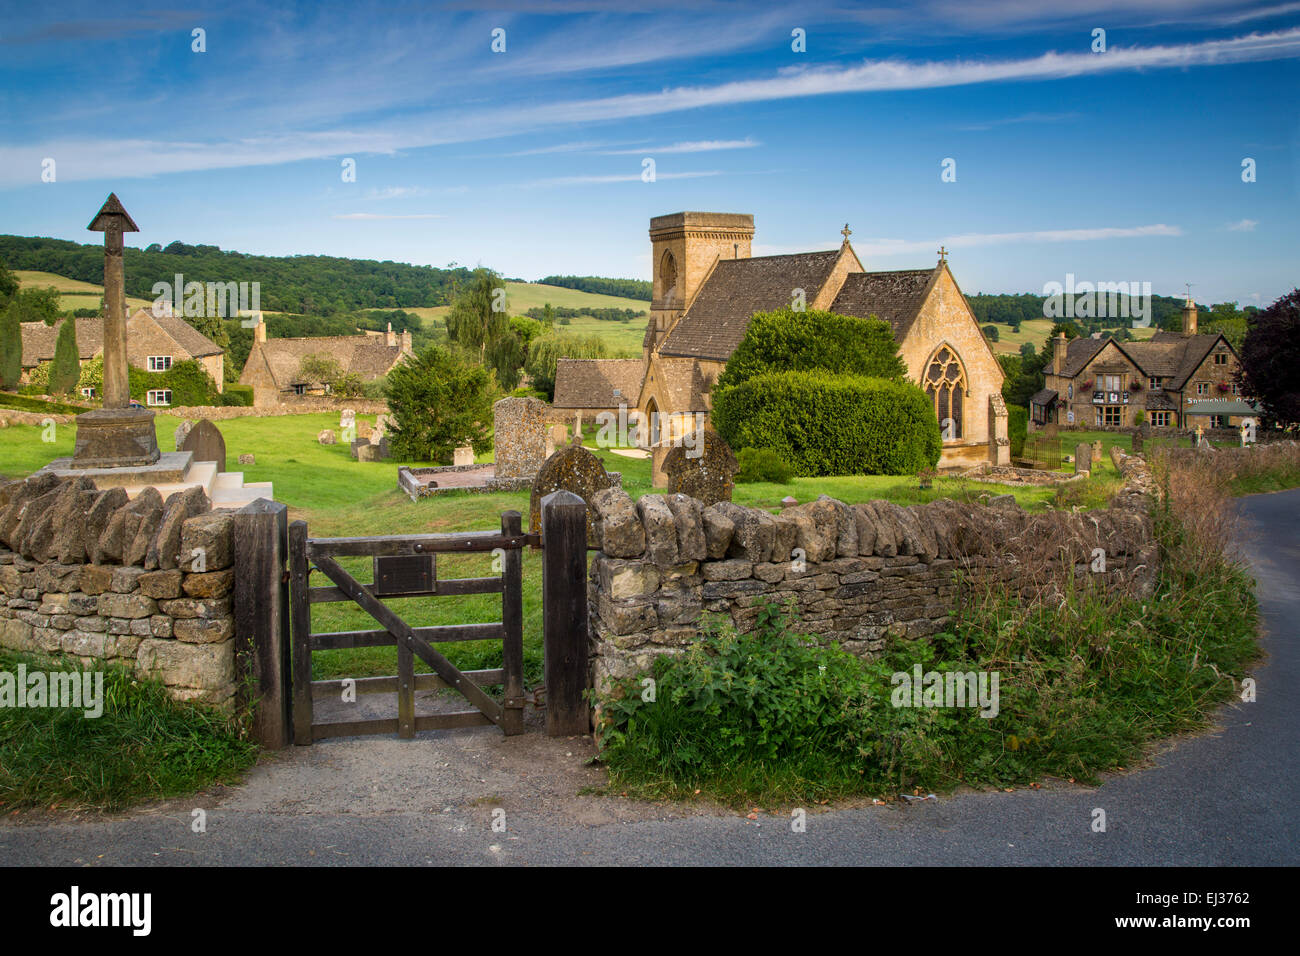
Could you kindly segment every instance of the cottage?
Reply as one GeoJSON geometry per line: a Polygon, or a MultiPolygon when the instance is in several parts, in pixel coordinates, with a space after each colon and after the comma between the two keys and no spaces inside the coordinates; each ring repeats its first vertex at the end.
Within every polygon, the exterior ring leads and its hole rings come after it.
{"type": "Polygon", "coordinates": [[[253,387],[255,406],[274,405],[294,396],[327,394],[327,383],[304,380],[300,372],[303,359],[312,356],[334,359],[344,374],[355,374],[365,383],[383,376],[413,351],[410,331],[394,334],[390,323],[386,332],[367,333],[351,336],[333,336],[290,338],[268,338],[264,321],[255,324],[254,342],[240,377],[240,384],[253,387]]]}

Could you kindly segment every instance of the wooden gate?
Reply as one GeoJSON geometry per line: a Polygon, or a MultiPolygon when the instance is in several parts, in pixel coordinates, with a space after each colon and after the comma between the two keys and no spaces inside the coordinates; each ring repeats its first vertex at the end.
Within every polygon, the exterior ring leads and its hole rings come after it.
{"type": "Polygon", "coordinates": [[[293,720],[295,744],[307,744],[326,737],[396,733],[410,739],[416,731],[496,724],[508,735],[523,733],[522,563],[521,550],[531,539],[522,532],[519,512],[503,512],[500,532],[342,538],[309,538],[306,522],[296,521],[289,528],[293,659],[293,720]],[[398,715],[392,718],[313,723],[313,694],[340,693],[343,680],[311,681],[311,654],[318,650],[396,645],[397,675],[354,679],[357,694],[397,691],[398,715]],[[419,597],[496,593],[503,595],[500,622],[413,627],[381,601],[382,597],[419,597]],[[461,672],[432,646],[438,642],[501,639],[504,663],[500,669],[461,672]],[[318,603],[352,601],[377,621],[381,629],[325,633],[311,632],[311,606],[318,603]],[[442,553],[492,552],[502,550],[501,576],[437,580],[435,554],[442,553]],[[414,691],[441,688],[456,689],[475,709],[435,715],[415,716],[414,691]],[[362,585],[335,560],[345,556],[372,556],[374,581],[362,585]],[[308,579],[313,568],[330,580],[333,585],[312,587],[308,579]],[[481,688],[503,684],[504,698],[499,704],[481,688]],[[413,669],[418,655],[435,673],[417,675],[413,669]]]}

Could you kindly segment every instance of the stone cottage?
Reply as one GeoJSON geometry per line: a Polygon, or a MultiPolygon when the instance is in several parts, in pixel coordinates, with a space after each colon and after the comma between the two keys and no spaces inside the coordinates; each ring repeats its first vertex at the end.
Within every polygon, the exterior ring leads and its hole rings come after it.
{"type": "Polygon", "coordinates": [[[255,406],[273,405],[296,396],[326,394],[326,383],[303,380],[300,371],[302,360],[311,355],[334,359],[345,374],[357,374],[363,382],[370,382],[385,375],[413,351],[410,330],[397,335],[389,324],[387,331],[355,335],[290,338],[267,338],[265,322],[259,320],[254,327],[254,342],[240,377],[239,384],[253,387],[255,406]]]}

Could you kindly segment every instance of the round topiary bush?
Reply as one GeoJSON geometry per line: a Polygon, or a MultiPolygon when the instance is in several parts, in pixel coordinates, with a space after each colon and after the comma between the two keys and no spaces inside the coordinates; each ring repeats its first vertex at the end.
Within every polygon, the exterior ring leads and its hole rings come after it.
{"type": "Polygon", "coordinates": [[[911,474],[937,464],[943,445],[933,406],[922,390],[912,383],[815,371],[785,371],[758,375],[732,387],[714,390],[712,424],[733,448],[761,447],[771,449],[801,476],[868,474],[911,474]]]}

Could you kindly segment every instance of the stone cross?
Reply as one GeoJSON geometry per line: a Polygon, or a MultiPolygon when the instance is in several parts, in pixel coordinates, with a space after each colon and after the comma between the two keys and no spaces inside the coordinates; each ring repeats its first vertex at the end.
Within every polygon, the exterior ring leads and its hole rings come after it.
{"type": "Polygon", "coordinates": [[[945,247],[941,245],[941,249],[937,251],[940,258],[940,262],[946,261],[946,257],[947,253],[945,247]]]}
{"type": "Polygon", "coordinates": [[[105,314],[103,322],[103,408],[128,408],[129,396],[123,254],[123,236],[125,232],[139,232],[138,227],[113,192],[87,228],[91,231],[105,232],[104,286],[105,314]]]}
{"type": "Polygon", "coordinates": [[[848,223],[847,222],[841,232],[844,238],[844,241],[847,243],[851,234],[848,223]]]}

